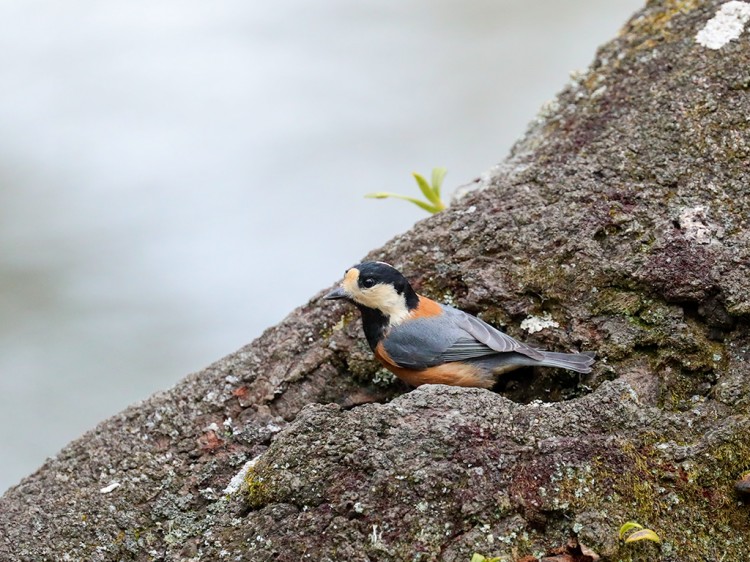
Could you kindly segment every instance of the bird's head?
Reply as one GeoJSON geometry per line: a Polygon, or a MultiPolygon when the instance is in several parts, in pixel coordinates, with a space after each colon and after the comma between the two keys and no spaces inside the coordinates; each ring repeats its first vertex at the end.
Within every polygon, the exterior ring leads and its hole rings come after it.
{"type": "Polygon", "coordinates": [[[409,315],[410,311],[418,305],[419,298],[405,277],[397,270],[388,264],[381,262],[364,262],[347,270],[344,279],[339,287],[325,296],[327,300],[340,299],[345,299],[358,306],[379,311],[388,319],[390,324],[398,324],[409,315]]]}

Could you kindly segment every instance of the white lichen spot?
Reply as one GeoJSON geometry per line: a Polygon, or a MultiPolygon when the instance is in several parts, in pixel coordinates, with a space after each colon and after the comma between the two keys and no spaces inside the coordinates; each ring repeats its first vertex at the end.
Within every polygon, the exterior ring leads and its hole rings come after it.
{"type": "Polygon", "coordinates": [[[704,27],[697,33],[696,40],[699,44],[705,47],[716,50],[721,48],[731,41],[739,38],[750,18],[750,3],[736,0],[732,0],[723,4],[714,17],[708,21],[704,27]]]}
{"type": "Polygon", "coordinates": [[[590,95],[591,99],[596,99],[600,97],[605,93],[607,89],[607,85],[602,85],[593,91],[590,95]]]}
{"type": "Polygon", "coordinates": [[[272,433],[277,433],[281,431],[282,427],[272,422],[268,422],[265,427],[268,432],[272,433]]]}
{"type": "Polygon", "coordinates": [[[243,432],[239,427],[235,427],[233,420],[230,416],[227,419],[222,422],[222,424],[226,431],[231,433],[233,435],[237,435],[243,432]]]}
{"type": "Polygon", "coordinates": [[[118,483],[120,482],[114,481],[107,486],[100,489],[100,493],[105,494],[107,494],[111,492],[117,488],[122,484],[118,483]]]}
{"type": "Polygon", "coordinates": [[[260,455],[245,463],[242,468],[230,481],[224,490],[224,494],[231,495],[239,490],[250,469],[254,467],[260,457],[260,455]]]}
{"type": "Polygon", "coordinates": [[[546,120],[547,118],[551,117],[560,109],[560,105],[558,99],[553,99],[547,101],[543,103],[539,111],[538,116],[539,120],[546,120]]]}
{"type": "Polygon", "coordinates": [[[509,534],[504,536],[500,536],[496,537],[499,541],[509,545],[513,543],[517,537],[517,533],[514,531],[509,534]]]}
{"type": "Polygon", "coordinates": [[[382,529],[379,533],[378,530],[378,526],[373,524],[372,527],[372,532],[370,536],[371,544],[373,546],[375,546],[382,542],[382,529]]]}
{"type": "Polygon", "coordinates": [[[551,318],[549,313],[545,312],[542,316],[530,316],[522,321],[520,327],[524,330],[531,334],[538,332],[546,328],[553,327],[558,328],[559,324],[551,318]]]}
{"type": "Polygon", "coordinates": [[[680,214],[678,220],[681,230],[683,230],[685,237],[699,244],[709,244],[712,239],[712,232],[717,229],[710,224],[707,218],[707,211],[706,207],[702,205],[683,209],[680,214]]]}

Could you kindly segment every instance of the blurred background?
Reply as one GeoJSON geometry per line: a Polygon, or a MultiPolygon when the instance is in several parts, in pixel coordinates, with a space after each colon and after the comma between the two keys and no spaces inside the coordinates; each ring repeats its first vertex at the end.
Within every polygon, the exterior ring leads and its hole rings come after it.
{"type": "Polygon", "coordinates": [[[246,344],[319,290],[337,281],[346,268],[427,214],[407,202],[364,200],[364,193],[381,190],[419,194],[409,173],[444,165],[449,171],[444,187],[449,192],[500,162],[541,106],[566,84],[570,71],[586,69],[598,45],[615,35],[642,0],[478,0],[460,3],[443,0],[282,0],[275,2],[164,0],[109,2],[26,0],[0,3],[0,265],[0,494],[94,424],[246,344]]]}

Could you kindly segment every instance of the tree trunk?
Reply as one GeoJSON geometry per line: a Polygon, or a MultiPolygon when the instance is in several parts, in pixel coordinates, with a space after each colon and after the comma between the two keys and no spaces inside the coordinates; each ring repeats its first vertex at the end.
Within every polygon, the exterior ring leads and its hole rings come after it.
{"type": "Polygon", "coordinates": [[[593,350],[599,355],[593,374],[584,377],[557,370],[523,370],[501,382],[498,392],[437,386],[409,390],[379,370],[364,342],[358,315],[347,305],[320,301],[320,294],[251,344],[172,388],[122,412],[78,439],[0,499],[0,557],[3,561],[118,560],[470,560],[474,551],[508,560],[624,560],[744,560],[750,531],[749,508],[736,481],[750,468],[750,337],[748,331],[750,280],[750,35],[734,33],[750,19],[750,2],[650,1],[597,56],[589,71],[570,84],[540,115],[506,161],[483,176],[463,198],[368,256],[401,268],[418,291],[481,316],[521,340],[558,351],[593,350]],[[617,530],[630,519],[657,531],[663,542],[622,543],[617,530]],[[529,317],[550,318],[549,326],[532,334],[519,327],[529,317]]]}

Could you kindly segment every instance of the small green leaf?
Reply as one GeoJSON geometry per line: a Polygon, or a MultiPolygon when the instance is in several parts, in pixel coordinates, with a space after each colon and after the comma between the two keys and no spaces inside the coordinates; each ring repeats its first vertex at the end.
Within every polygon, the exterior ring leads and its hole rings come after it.
{"type": "Polygon", "coordinates": [[[659,543],[661,542],[659,537],[653,530],[649,529],[641,529],[634,532],[627,537],[624,542],[629,543],[643,540],[647,540],[659,543]]]}
{"type": "Polygon", "coordinates": [[[433,214],[440,212],[446,208],[440,197],[440,188],[446,173],[446,168],[434,168],[432,172],[432,186],[427,182],[424,177],[415,172],[412,174],[426,200],[421,200],[416,198],[389,192],[376,192],[365,195],[366,198],[374,198],[378,199],[391,198],[395,198],[408,201],[433,214]]]}
{"type": "Polygon", "coordinates": [[[621,540],[624,540],[625,536],[631,531],[635,529],[643,529],[643,526],[637,523],[638,522],[629,521],[623,524],[619,530],[619,536],[621,540]]]}
{"type": "Polygon", "coordinates": [[[433,189],[421,175],[415,172],[412,174],[416,181],[420,189],[428,201],[436,205],[440,204],[439,194],[434,193],[433,189]]]}
{"type": "Polygon", "coordinates": [[[443,209],[436,206],[415,198],[398,194],[386,192],[378,192],[365,195],[364,197],[381,199],[386,198],[395,198],[408,201],[433,214],[438,212],[443,209]]]}
{"type": "Polygon", "coordinates": [[[501,558],[497,557],[488,558],[478,553],[474,553],[472,557],[470,562],[502,562],[501,558]]]}
{"type": "Polygon", "coordinates": [[[637,522],[629,521],[622,525],[619,531],[619,536],[626,544],[643,540],[647,540],[660,543],[660,538],[653,530],[645,528],[637,522]]]}
{"type": "Polygon", "coordinates": [[[447,173],[447,169],[442,167],[437,167],[432,170],[432,179],[431,177],[432,188],[439,199],[440,196],[440,191],[444,178],[447,173]]]}

